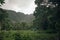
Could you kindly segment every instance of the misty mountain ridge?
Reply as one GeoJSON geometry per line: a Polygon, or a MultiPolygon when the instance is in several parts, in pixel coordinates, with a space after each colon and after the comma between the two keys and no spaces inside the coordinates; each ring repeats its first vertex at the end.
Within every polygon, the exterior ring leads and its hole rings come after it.
{"type": "Polygon", "coordinates": [[[10,21],[15,22],[25,22],[29,23],[33,21],[34,17],[33,14],[27,15],[29,14],[25,14],[21,12],[17,12],[12,10],[6,10],[9,16],[8,16],[10,20],[10,21]]]}

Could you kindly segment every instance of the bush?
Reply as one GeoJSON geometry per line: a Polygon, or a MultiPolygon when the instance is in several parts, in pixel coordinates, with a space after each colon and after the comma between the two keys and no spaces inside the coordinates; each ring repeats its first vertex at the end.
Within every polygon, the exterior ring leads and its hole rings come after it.
{"type": "Polygon", "coordinates": [[[19,33],[15,33],[14,38],[16,40],[22,40],[22,39],[19,33]]]}

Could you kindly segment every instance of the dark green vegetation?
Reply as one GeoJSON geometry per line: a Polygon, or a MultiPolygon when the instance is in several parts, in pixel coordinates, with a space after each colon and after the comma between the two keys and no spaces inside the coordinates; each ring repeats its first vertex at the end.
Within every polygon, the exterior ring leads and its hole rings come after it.
{"type": "Polygon", "coordinates": [[[17,12],[10,10],[6,10],[9,15],[10,16],[8,16],[11,21],[14,22],[28,22],[26,23],[32,22],[34,17],[33,14],[28,15],[27,13],[25,16],[25,14],[21,12],[17,12]],[[31,19],[31,20],[30,21],[30,19],[31,19]]]}
{"type": "MultiPolygon", "coordinates": [[[[38,6],[36,7],[33,15],[31,14],[31,15],[26,15],[20,12],[11,11],[11,10],[5,10],[5,9],[0,8],[0,40],[60,40],[60,0],[48,0],[47,2],[46,0],[35,0],[35,3],[38,6]],[[34,18],[35,15],[35,18],[34,18]],[[34,15],[34,16],[33,16],[34,15]]],[[[0,0],[0,4],[3,4],[4,3],[4,0],[0,0]]]]}
{"type": "Polygon", "coordinates": [[[51,33],[58,33],[59,37],[58,35],[58,40],[60,40],[60,0],[46,0],[48,1],[44,0],[35,0],[35,4],[37,5],[36,9],[34,13],[35,19],[33,22],[34,29],[35,27],[38,31],[38,29],[41,30],[47,30],[51,33]]]}
{"type": "Polygon", "coordinates": [[[0,11],[1,11],[0,13],[0,17],[1,21],[0,19],[1,23],[0,23],[2,27],[0,28],[3,30],[11,30],[9,29],[14,30],[19,30],[22,29],[20,30],[26,29],[30,29],[30,27],[32,24],[32,22],[34,18],[33,14],[27,15],[24,14],[24,13],[12,11],[13,10],[6,10],[1,8],[0,11]]]}
{"type": "Polygon", "coordinates": [[[10,31],[2,31],[0,34],[1,37],[0,38],[3,40],[57,40],[57,36],[58,35],[54,34],[42,33],[43,32],[39,33],[37,31],[25,30],[18,30],[14,31],[12,30],[10,31]]]}

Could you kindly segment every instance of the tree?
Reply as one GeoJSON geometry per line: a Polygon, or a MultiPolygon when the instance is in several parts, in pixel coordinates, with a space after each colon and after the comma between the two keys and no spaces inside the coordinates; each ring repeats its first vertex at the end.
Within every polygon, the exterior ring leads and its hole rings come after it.
{"type": "MultiPolygon", "coordinates": [[[[0,7],[1,5],[2,4],[4,3],[4,0],[0,0],[0,7]]],[[[1,24],[1,16],[0,18],[0,26],[1,24]]],[[[0,12],[0,17],[1,15],[1,11],[0,12]]],[[[1,30],[1,26],[0,28],[1,30]]],[[[1,10],[1,7],[0,9],[1,10]]]]}
{"type": "Polygon", "coordinates": [[[0,40],[4,40],[4,32],[0,32],[0,40]]]}
{"type": "Polygon", "coordinates": [[[57,4],[55,4],[55,5],[50,2],[47,1],[46,3],[46,0],[45,1],[43,0],[36,0],[35,3],[37,5],[36,9],[34,13],[35,19],[33,24],[37,27],[45,30],[46,29],[50,27],[48,26],[52,27],[51,26],[53,27],[50,29],[55,29],[53,28],[57,29],[55,27],[56,21],[56,17],[55,19],[57,11],[57,6],[56,8],[57,4]],[[55,12],[54,13],[54,11],[55,11],[55,12]]]}
{"type": "Polygon", "coordinates": [[[21,35],[19,33],[15,33],[14,37],[15,35],[15,40],[22,40],[21,35]]]}
{"type": "MultiPolygon", "coordinates": [[[[56,9],[57,7],[56,11],[57,9],[57,12],[55,16],[54,17],[56,18],[55,22],[55,26],[57,29],[59,39],[57,40],[60,40],[60,0],[49,0],[49,2],[52,2],[55,6],[57,3],[56,9]]],[[[54,21],[54,20],[53,19],[53,21],[54,21]]],[[[54,23],[53,22],[53,24],[54,24],[54,23]]]]}
{"type": "Polygon", "coordinates": [[[41,29],[42,30],[46,30],[48,26],[48,22],[47,18],[48,14],[48,7],[47,9],[46,5],[42,5],[44,1],[45,0],[35,0],[35,3],[37,6],[34,13],[35,19],[33,22],[34,27],[35,27],[40,30],[41,29]]]}
{"type": "Polygon", "coordinates": [[[28,29],[28,24],[25,22],[21,22],[21,24],[20,25],[22,30],[24,30],[28,29]]]}
{"type": "MultiPolygon", "coordinates": [[[[47,2],[46,2],[43,0],[35,0],[35,4],[37,5],[36,9],[34,13],[35,19],[33,24],[37,27],[40,28],[42,27],[42,29],[46,29],[46,27],[49,31],[50,30],[54,32],[57,32],[58,34],[59,35],[60,35],[60,0],[50,0],[47,2]]],[[[60,40],[60,38],[58,39],[60,40]]],[[[59,37],[60,37],[60,36],[59,36],[59,37]]]]}
{"type": "Polygon", "coordinates": [[[4,0],[0,0],[0,6],[4,4],[5,3],[4,0]]]}
{"type": "MultiPolygon", "coordinates": [[[[9,28],[8,24],[9,26],[8,21],[8,13],[6,12],[7,11],[1,8],[0,9],[0,28],[1,30],[5,30],[7,27],[8,26],[9,28]]],[[[3,5],[4,1],[5,0],[0,0],[0,5],[3,5]]]]}

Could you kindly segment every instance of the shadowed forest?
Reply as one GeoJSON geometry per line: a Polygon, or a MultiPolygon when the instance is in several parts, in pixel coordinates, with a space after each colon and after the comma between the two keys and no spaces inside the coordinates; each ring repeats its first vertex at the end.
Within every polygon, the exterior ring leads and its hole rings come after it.
{"type": "Polygon", "coordinates": [[[9,10],[1,8],[1,6],[5,4],[5,0],[0,0],[0,40],[60,40],[60,0],[35,0],[34,2],[36,6],[35,11],[34,10],[33,14],[27,15],[29,14],[25,14],[22,12],[18,12],[11,10],[9,10]]]}

